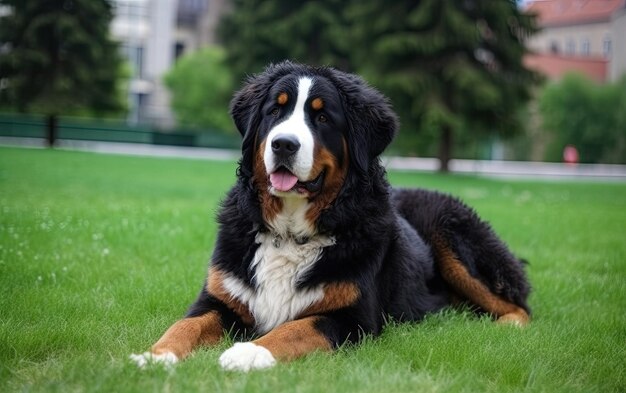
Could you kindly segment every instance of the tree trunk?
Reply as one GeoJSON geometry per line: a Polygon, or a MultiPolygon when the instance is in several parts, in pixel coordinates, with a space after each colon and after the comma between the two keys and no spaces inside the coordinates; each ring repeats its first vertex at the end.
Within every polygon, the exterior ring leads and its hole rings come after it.
{"type": "Polygon", "coordinates": [[[449,163],[451,158],[452,148],[452,128],[449,124],[445,124],[441,126],[440,144],[439,151],[440,166],[439,171],[442,173],[449,173],[449,163]]]}
{"type": "Polygon", "coordinates": [[[48,147],[53,147],[56,141],[57,137],[57,115],[51,114],[52,115],[47,115],[46,120],[46,136],[48,147]]]}

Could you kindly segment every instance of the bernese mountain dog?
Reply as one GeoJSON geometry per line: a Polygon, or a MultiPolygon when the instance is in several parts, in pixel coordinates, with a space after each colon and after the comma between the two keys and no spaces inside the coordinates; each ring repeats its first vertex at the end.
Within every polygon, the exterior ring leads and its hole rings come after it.
{"type": "Polygon", "coordinates": [[[243,139],[236,183],[224,199],[218,216],[219,230],[206,281],[186,316],[168,329],[149,352],[130,356],[140,367],[152,362],[171,364],[187,357],[195,348],[217,344],[227,333],[239,340],[218,358],[222,369],[247,371],[264,368],[317,351],[330,351],[347,342],[357,342],[367,335],[378,336],[387,321],[420,321],[425,315],[462,302],[500,322],[527,325],[530,313],[527,301],[530,289],[522,263],[473,210],[454,197],[420,189],[393,189],[389,184],[379,157],[396,133],[398,122],[387,98],[357,76],[326,67],[319,68],[288,62],[268,66],[262,73],[248,78],[231,103],[231,115],[243,139]]]}

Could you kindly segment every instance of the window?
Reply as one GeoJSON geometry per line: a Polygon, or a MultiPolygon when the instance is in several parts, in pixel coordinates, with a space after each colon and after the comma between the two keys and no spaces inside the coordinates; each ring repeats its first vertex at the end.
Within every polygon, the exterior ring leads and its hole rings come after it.
{"type": "Polygon", "coordinates": [[[131,65],[134,78],[143,78],[143,47],[139,46],[135,46],[126,43],[122,45],[122,52],[131,65]]]}
{"type": "Polygon", "coordinates": [[[558,41],[555,40],[550,43],[550,51],[552,54],[556,54],[560,53],[560,49],[558,41]]]}
{"type": "Polygon", "coordinates": [[[177,59],[185,53],[185,44],[182,42],[177,42],[175,43],[174,52],[174,57],[176,61],[177,59]]]}
{"type": "Polygon", "coordinates": [[[148,17],[148,11],[147,6],[145,3],[134,1],[117,0],[113,2],[113,11],[116,16],[128,19],[135,20],[148,17]]]}
{"type": "Polygon", "coordinates": [[[607,58],[611,57],[612,47],[611,37],[607,34],[608,35],[605,35],[603,42],[603,56],[607,58]]]}
{"type": "Polygon", "coordinates": [[[581,47],[580,52],[581,50],[581,55],[585,56],[589,56],[590,54],[590,43],[588,39],[587,38],[583,38],[581,41],[581,47]]]}
{"type": "Polygon", "coordinates": [[[574,39],[570,38],[568,38],[566,44],[566,48],[565,52],[568,54],[572,55],[575,54],[576,50],[576,45],[574,39]]]}

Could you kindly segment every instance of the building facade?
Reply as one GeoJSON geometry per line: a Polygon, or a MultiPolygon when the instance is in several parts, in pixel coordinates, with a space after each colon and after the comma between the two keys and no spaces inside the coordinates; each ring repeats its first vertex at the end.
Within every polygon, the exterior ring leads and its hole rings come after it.
{"type": "Polygon", "coordinates": [[[529,39],[528,44],[533,53],[525,59],[527,65],[545,74],[551,79],[558,79],[568,72],[579,72],[598,82],[614,81],[626,72],[626,0],[533,0],[526,5],[526,11],[537,15],[541,31],[529,39]]]}
{"type": "Polygon", "coordinates": [[[614,43],[612,46],[611,60],[609,70],[609,80],[614,81],[626,75],[626,5],[613,13],[611,17],[611,31],[610,36],[614,38],[614,43]]]}
{"type": "Polygon", "coordinates": [[[129,98],[129,111],[128,122],[134,124],[149,124],[158,128],[171,128],[176,123],[170,108],[169,94],[163,83],[163,76],[173,65],[178,57],[184,54],[193,52],[204,46],[216,44],[217,40],[215,31],[222,13],[226,11],[229,4],[226,0],[113,0],[115,15],[111,25],[112,36],[119,42],[124,56],[130,65],[129,98]]]}

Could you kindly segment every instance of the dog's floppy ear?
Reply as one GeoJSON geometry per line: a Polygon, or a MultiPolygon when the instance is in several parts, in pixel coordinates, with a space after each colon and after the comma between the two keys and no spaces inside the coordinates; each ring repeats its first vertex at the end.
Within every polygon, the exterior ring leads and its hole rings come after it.
{"type": "Polygon", "coordinates": [[[254,128],[253,125],[254,119],[258,113],[259,100],[263,100],[261,94],[265,89],[262,75],[247,78],[242,88],[234,94],[230,104],[230,113],[237,129],[244,139],[249,131],[254,128]]]}
{"type": "Polygon", "coordinates": [[[351,151],[350,155],[354,165],[362,173],[366,175],[372,162],[377,161],[379,156],[390,143],[396,134],[398,127],[398,119],[387,97],[369,85],[358,76],[336,71],[333,79],[343,97],[343,103],[348,122],[348,144],[351,151]]]}
{"type": "Polygon", "coordinates": [[[236,127],[242,137],[242,156],[239,167],[240,173],[247,176],[251,176],[252,171],[253,149],[255,131],[258,124],[258,94],[261,84],[256,82],[254,76],[247,79],[244,85],[234,96],[230,104],[230,113],[236,127]]]}
{"type": "Polygon", "coordinates": [[[255,137],[260,120],[260,107],[270,86],[270,76],[272,72],[271,64],[265,71],[259,74],[251,76],[246,79],[242,88],[234,94],[230,104],[230,113],[236,127],[242,137],[242,157],[240,163],[240,172],[245,175],[250,176],[252,172],[252,165],[255,137]]]}
{"type": "Polygon", "coordinates": [[[271,86],[277,79],[291,71],[294,67],[293,63],[286,61],[276,64],[271,64],[261,73],[251,76],[246,79],[242,88],[234,94],[230,104],[230,113],[237,129],[243,138],[242,143],[242,158],[240,162],[240,171],[246,174],[250,175],[252,170],[252,162],[255,138],[260,122],[260,106],[262,105],[271,86]]]}

